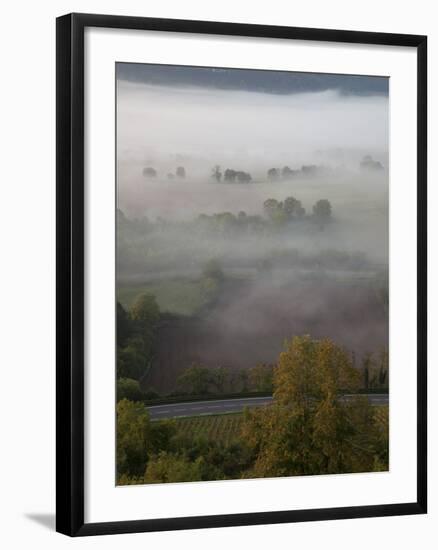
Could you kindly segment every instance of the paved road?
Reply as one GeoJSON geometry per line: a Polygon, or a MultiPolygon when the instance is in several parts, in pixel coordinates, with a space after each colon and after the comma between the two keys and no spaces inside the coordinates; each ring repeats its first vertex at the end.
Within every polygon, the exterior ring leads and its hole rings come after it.
{"type": "MultiPolygon", "coordinates": [[[[240,398],[191,402],[159,405],[148,407],[149,413],[152,420],[211,414],[219,414],[235,412],[241,412],[246,407],[266,406],[272,401],[272,397],[240,398]]],[[[388,404],[388,394],[367,394],[372,405],[381,405],[388,404]]],[[[346,395],[343,399],[348,399],[352,396],[346,395]]]]}

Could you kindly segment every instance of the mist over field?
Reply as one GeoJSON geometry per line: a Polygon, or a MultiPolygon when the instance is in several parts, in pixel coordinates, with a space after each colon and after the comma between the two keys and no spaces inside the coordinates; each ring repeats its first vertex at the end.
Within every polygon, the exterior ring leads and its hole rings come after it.
{"type": "Polygon", "coordinates": [[[117,95],[118,299],[127,312],[141,294],[153,295],[162,316],[142,380],[143,387],[165,394],[177,390],[178,375],[194,364],[215,368],[246,369],[261,364],[274,364],[286,338],[307,333],[316,338],[332,338],[360,360],[368,353],[378,353],[388,347],[387,273],[388,269],[388,94],[374,87],[375,78],[363,76],[365,94],[358,86],[343,87],[341,76],[324,81],[323,75],[307,90],[303,74],[298,86],[268,88],[277,73],[265,74],[267,92],[245,79],[245,72],[220,86],[211,69],[197,69],[190,84],[184,79],[147,78],[146,68],[139,78],[118,78],[117,95]]]}

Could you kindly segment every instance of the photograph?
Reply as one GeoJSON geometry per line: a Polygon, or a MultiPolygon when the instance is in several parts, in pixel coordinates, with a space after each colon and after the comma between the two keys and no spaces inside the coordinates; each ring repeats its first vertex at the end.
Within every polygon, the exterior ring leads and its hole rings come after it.
{"type": "Polygon", "coordinates": [[[382,76],[116,62],[116,107],[116,328],[116,481],[117,486],[381,472],[389,472],[389,77],[382,76]]]}

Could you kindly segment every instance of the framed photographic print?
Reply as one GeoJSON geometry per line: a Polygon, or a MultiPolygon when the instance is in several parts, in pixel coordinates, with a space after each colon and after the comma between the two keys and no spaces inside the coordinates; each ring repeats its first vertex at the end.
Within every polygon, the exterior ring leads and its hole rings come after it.
{"type": "Polygon", "coordinates": [[[426,451],[426,37],[422,36],[99,15],[71,14],[57,19],[57,531],[74,536],[426,513],[426,451]]]}

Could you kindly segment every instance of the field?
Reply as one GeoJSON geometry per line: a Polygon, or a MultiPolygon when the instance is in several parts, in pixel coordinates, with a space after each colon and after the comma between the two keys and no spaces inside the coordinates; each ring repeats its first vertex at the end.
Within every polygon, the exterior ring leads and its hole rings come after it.
{"type": "Polygon", "coordinates": [[[187,436],[191,438],[201,437],[206,439],[215,441],[227,445],[235,441],[239,438],[240,428],[242,420],[242,414],[237,414],[213,415],[185,418],[176,419],[178,434],[187,436]]]}
{"type": "Polygon", "coordinates": [[[201,282],[194,280],[187,280],[181,278],[177,280],[166,280],[153,282],[140,285],[130,286],[121,286],[118,291],[118,299],[125,308],[129,308],[133,303],[138,295],[144,293],[150,293],[155,295],[159,307],[162,312],[168,312],[188,316],[193,315],[200,311],[207,302],[207,299],[203,291],[201,282]]]}

